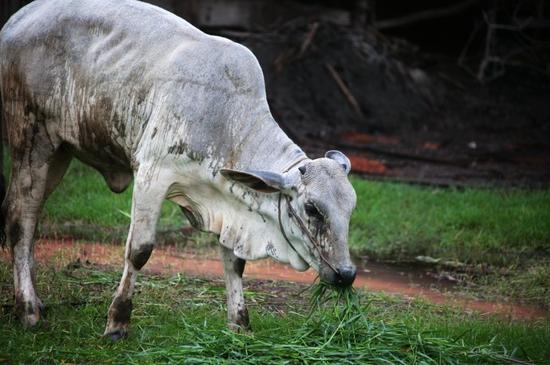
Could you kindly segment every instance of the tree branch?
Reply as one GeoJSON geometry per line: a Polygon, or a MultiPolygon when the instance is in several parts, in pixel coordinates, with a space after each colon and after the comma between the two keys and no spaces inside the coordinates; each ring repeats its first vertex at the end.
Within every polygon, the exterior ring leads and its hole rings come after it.
{"type": "Polygon", "coordinates": [[[384,29],[400,27],[425,20],[434,19],[451,16],[461,12],[480,0],[466,0],[457,4],[443,8],[426,10],[397,18],[377,21],[375,25],[377,29],[384,29]]]}

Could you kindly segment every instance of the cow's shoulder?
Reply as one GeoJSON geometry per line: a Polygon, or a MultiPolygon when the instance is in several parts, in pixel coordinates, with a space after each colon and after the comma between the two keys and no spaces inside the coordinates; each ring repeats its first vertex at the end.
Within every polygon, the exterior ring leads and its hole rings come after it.
{"type": "Polygon", "coordinates": [[[216,69],[223,80],[238,93],[244,93],[259,96],[264,96],[265,92],[265,86],[263,73],[260,65],[255,55],[247,47],[222,37],[211,36],[208,43],[219,49],[220,56],[217,60],[216,69]]]}

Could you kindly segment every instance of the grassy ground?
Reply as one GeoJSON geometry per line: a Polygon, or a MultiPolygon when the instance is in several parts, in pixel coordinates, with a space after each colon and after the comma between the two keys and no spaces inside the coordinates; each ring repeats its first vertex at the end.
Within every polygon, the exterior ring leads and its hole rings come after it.
{"type": "MultiPolygon", "coordinates": [[[[45,205],[41,220],[41,232],[54,236],[59,235],[70,235],[79,238],[101,241],[124,241],[128,231],[130,220],[132,190],[131,187],[119,195],[111,192],[100,174],[91,168],[75,160],[71,164],[69,170],[59,186],[50,197],[45,205]]],[[[166,201],[163,206],[162,214],[159,223],[159,230],[165,233],[180,229],[186,222],[181,210],[173,203],[166,201]]]]}
{"type": "Polygon", "coordinates": [[[550,253],[550,190],[533,191],[516,189],[486,189],[474,188],[462,189],[423,187],[398,184],[371,182],[355,178],[353,183],[358,195],[358,204],[351,223],[350,246],[357,250],[362,250],[381,258],[407,259],[419,255],[429,255],[434,257],[471,263],[488,263],[500,265],[518,264],[520,259],[550,253]]]}
{"type": "Polygon", "coordinates": [[[506,364],[511,358],[543,365],[550,356],[550,326],[546,322],[534,323],[513,322],[463,313],[417,301],[409,301],[362,292],[352,311],[346,312],[343,306],[333,307],[329,304],[307,316],[308,306],[304,300],[309,294],[302,294],[304,287],[266,282],[248,282],[246,294],[254,330],[252,334],[236,334],[227,330],[225,324],[225,295],[221,280],[208,281],[177,276],[169,278],[142,275],[138,281],[130,337],[117,343],[101,338],[107,309],[120,274],[103,270],[92,265],[68,268],[60,271],[42,267],[38,272],[37,286],[44,302],[48,308],[42,322],[33,330],[23,330],[11,313],[11,300],[10,274],[6,265],[0,265],[1,298],[4,309],[0,316],[0,363],[87,363],[91,364],[220,363],[265,364],[277,363],[376,364],[506,364]]]}
{"type": "MultiPolygon", "coordinates": [[[[464,282],[468,291],[487,296],[505,296],[550,307],[550,190],[494,189],[446,189],[367,181],[355,177],[351,179],[358,196],[357,208],[352,218],[350,229],[350,248],[356,254],[384,260],[413,260],[418,255],[426,255],[445,261],[456,261],[468,263],[474,268],[473,273],[465,275],[464,282]]],[[[40,232],[49,236],[69,236],[98,241],[124,241],[128,230],[131,195],[131,188],[122,194],[111,194],[99,173],[75,161],[60,186],[49,199],[45,207],[40,232]]],[[[178,207],[169,202],[165,202],[159,226],[159,239],[186,243],[189,239],[180,234],[179,230],[186,222],[178,207]]],[[[205,235],[194,235],[192,241],[215,242],[215,237],[205,235]]]]}

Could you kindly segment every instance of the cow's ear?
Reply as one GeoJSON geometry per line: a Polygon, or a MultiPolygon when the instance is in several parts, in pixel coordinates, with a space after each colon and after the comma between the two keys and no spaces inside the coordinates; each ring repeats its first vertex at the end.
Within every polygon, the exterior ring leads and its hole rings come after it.
{"type": "Polygon", "coordinates": [[[330,150],[325,153],[325,157],[334,160],[340,164],[347,174],[350,172],[351,168],[351,163],[347,156],[345,156],[342,152],[335,150],[330,150]]]}
{"type": "Polygon", "coordinates": [[[238,182],[251,188],[257,191],[269,193],[284,191],[290,189],[292,185],[287,177],[284,175],[268,171],[260,171],[256,170],[242,171],[227,169],[221,169],[220,172],[224,177],[230,180],[238,182]]]}

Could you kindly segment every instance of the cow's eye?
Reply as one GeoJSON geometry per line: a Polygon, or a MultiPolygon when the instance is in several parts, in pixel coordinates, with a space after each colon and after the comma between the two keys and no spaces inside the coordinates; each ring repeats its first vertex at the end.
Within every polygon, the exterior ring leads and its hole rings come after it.
{"type": "Polygon", "coordinates": [[[315,218],[319,220],[323,220],[323,218],[324,218],[322,214],[319,210],[313,203],[309,202],[305,204],[305,211],[307,215],[313,218],[315,218]]]}

